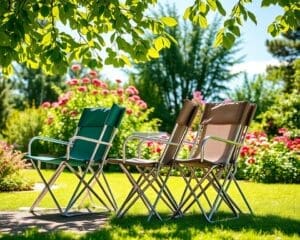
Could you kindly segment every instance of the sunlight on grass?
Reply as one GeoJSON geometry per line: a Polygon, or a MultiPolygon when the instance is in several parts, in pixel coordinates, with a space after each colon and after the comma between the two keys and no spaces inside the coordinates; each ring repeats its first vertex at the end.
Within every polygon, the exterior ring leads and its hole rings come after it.
{"type": "MultiPolygon", "coordinates": [[[[183,218],[168,220],[162,222],[154,218],[149,223],[147,220],[147,212],[141,201],[138,201],[123,219],[116,219],[113,214],[107,227],[97,231],[83,235],[77,235],[57,232],[45,233],[40,233],[34,230],[29,230],[23,235],[19,235],[20,239],[26,235],[30,239],[74,239],[75,235],[77,239],[268,239],[299,239],[300,213],[299,201],[300,199],[300,184],[262,184],[247,182],[239,182],[249,200],[255,213],[255,217],[247,214],[243,215],[237,220],[222,222],[211,224],[207,223],[196,206],[183,218]]],[[[23,207],[29,207],[37,196],[40,191],[29,191],[25,192],[0,193],[1,204],[0,211],[17,210],[23,207]]],[[[54,191],[57,197],[62,204],[66,204],[77,182],[76,177],[65,171],[58,180],[54,191]]],[[[110,173],[106,175],[114,193],[119,205],[126,196],[131,186],[124,174],[120,173],[110,173]]],[[[174,194],[178,199],[184,185],[182,179],[178,177],[172,177],[170,180],[170,190],[179,194],[174,194]]],[[[34,182],[40,182],[39,177],[34,170],[25,170],[24,174],[34,182]]],[[[41,203],[41,207],[54,207],[52,199],[48,196],[41,203]]],[[[158,209],[166,220],[169,213],[167,208],[160,202],[158,209]]],[[[242,201],[240,200],[236,190],[232,189],[231,194],[242,207],[242,201]]],[[[15,239],[16,236],[5,235],[0,238],[7,239],[15,239]]],[[[52,170],[45,171],[47,177],[50,177],[53,172],[52,170]]],[[[155,193],[149,191],[152,201],[155,197],[155,193]]],[[[225,214],[227,209],[222,207],[225,214]]]]}

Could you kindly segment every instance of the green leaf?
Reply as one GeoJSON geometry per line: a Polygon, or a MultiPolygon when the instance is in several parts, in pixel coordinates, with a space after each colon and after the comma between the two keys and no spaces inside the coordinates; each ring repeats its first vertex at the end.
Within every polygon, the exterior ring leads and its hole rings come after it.
{"type": "Polygon", "coordinates": [[[213,11],[215,11],[217,9],[217,5],[215,0],[207,0],[208,4],[213,11]]]}
{"type": "Polygon", "coordinates": [[[223,44],[224,32],[224,28],[221,28],[218,32],[216,36],[215,42],[214,45],[215,46],[217,47],[223,44]]]}
{"type": "Polygon", "coordinates": [[[154,48],[150,48],[148,51],[147,55],[151,58],[159,58],[159,52],[154,48]]]}
{"type": "Polygon", "coordinates": [[[217,0],[216,2],[217,8],[219,12],[222,16],[225,16],[226,14],[226,12],[221,3],[217,0]]]}
{"type": "Polygon", "coordinates": [[[208,10],[208,6],[203,2],[201,2],[199,6],[200,13],[205,14],[206,14],[208,10]]]}
{"type": "Polygon", "coordinates": [[[183,18],[186,20],[187,18],[188,20],[191,14],[192,7],[187,7],[189,8],[185,8],[187,9],[185,10],[183,18]]]}
{"type": "Polygon", "coordinates": [[[229,33],[224,34],[223,40],[223,44],[222,44],[226,49],[230,49],[233,45],[235,41],[235,36],[231,33],[227,32],[229,33]]]}
{"type": "Polygon", "coordinates": [[[177,22],[174,18],[170,17],[162,17],[160,20],[166,25],[169,27],[172,27],[177,25],[177,22]]]}
{"type": "Polygon", "coordinates": [[[43,5],[41,8],[40,12],[43,17],[47,17],[48,16],[50,12],[50,8],[47,6],[43,5]]]}
{"type": "Polygon", "coordinates": [[[238,26],[233,25],[227,28],[229,29],[229,30],[237,36],[239,37],[240,35],[240,30],[238,26]]]}
{"type": "Polygon", "coordinates": [[[47,32],[46,35],[45,34],[42,40],[41,45],[49,45],[50,44],[52,39],[51,32],[47,32]]]}
{"type": "Polygon", "coordinates": [[[208,24],[207,19],[205,17],[200,14],[199,17],[199,19],[198,19],[200,27],[205,28],[207,28],[208,24]]]}
{"type": "Polygon", "coordinates": [[[249,17],[252,21],[253,22],[257,25],[257,22],[256,17],[252,12],[248,11],[247,12],[249,17]]]}
{"type": "Polygon", "coordinates": [[[159,51],[164,48],[164,43],[162,37],[159,37],[154,40],[154,45],[156,50],[159,51]]]}

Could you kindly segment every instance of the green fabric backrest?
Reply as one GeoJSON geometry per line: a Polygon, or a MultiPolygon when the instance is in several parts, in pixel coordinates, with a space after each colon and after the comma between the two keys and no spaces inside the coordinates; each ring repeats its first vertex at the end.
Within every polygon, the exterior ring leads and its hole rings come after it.
{"type": "MultiPolygon", "coordinates": [[[[78,131],[76,135],[90,138],[98,140],[102,134],[101,141],[108,142],[112,140],[113,134],[115,130],[119,126],[126,109],[115,104],[110,108],[85,108],[82,114],[78,124],[78,131]]],[[[91,159],[93,153],[96,146],[96,143],[86,141],[82,140],[76,140],[73,145],[70,152],[70,158],[83,161],[87,161],[91,159]]],[[[106,154],[110,147],[106,145],[101,144],[98,149],[95,156],[94,161],[101,161],[106,154]]]]}

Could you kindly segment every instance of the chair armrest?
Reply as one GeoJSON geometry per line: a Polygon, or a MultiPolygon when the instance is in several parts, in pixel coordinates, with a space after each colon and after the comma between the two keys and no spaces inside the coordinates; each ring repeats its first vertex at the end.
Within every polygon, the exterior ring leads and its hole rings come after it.
{"type": "Polygon", "coordinates": [[[29,141],[28,148],[28,154],[31,155],[31,147],[33,143],[33,142],[37,141],[37,140],[50,142],[59,144],[64,145],[69,145],[69,142],[61,140],[48,137],[38,136],[36,136],[30,139],[32,140],[29,141]]]}
{"type": "Polygon", "coordinates": [[[106,144],[104,145],[112,146],[112,144],[111,143],[102,141],[96,139],[80,136],[75,136],[71,138],[70,139],[70,143],[72,143],[72,144],[77,140],[84,140],[82,141],[92,142],[98,144],[106,144]]]}

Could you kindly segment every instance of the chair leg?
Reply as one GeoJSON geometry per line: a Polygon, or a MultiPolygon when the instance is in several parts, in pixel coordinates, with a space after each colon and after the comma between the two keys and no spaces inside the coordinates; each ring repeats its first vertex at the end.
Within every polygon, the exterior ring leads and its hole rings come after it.
{"type": "MultiPolygon", "coordinates": [[[[154,209],[149,200],[144,193],[145,189],[141,189],[141,187],[138,183],[133,177],[127,169],[123,164],[120,164],[120,166],[132,185],[134,190],[134,193],[137,193],[137,197],[130,202],[131,203],[125,202],[124,202],[120,208],[117,213],[117,217],[122,217],[133,205],[135,201],[139,198],[142,200],[146,208],[148,209],[149,213],[149,214],[153,212],[153,213],[158,219],[162,220],[160,216],[155,209],[154,209]]],[[[132,192],[131,194],[132,190],[129,194],[133,196],[133,194],[132,192]]],[[[149,187],[149,183],[146,187],[147,188],[149,187]]]]}
{"type": "Polygon", "coordinates": [[[35,163],[32,159],[31,161],[34,167],[37,171],[42,180],[45,185],[45,186],[34,202],[30,208],[29,212],[34,212],[34,210],[39,204],[44,197],[49,192],[56,206],[60,213],[64,212],[63,211],[54,194],[51,189],[52,186],[55,182],[62,172],[64,170],[65,166],[64,162],[62,162],[58,167],[55,172],[49,180],[49,181],[46,180],[42,173],[40,169],[35,163]]]}

